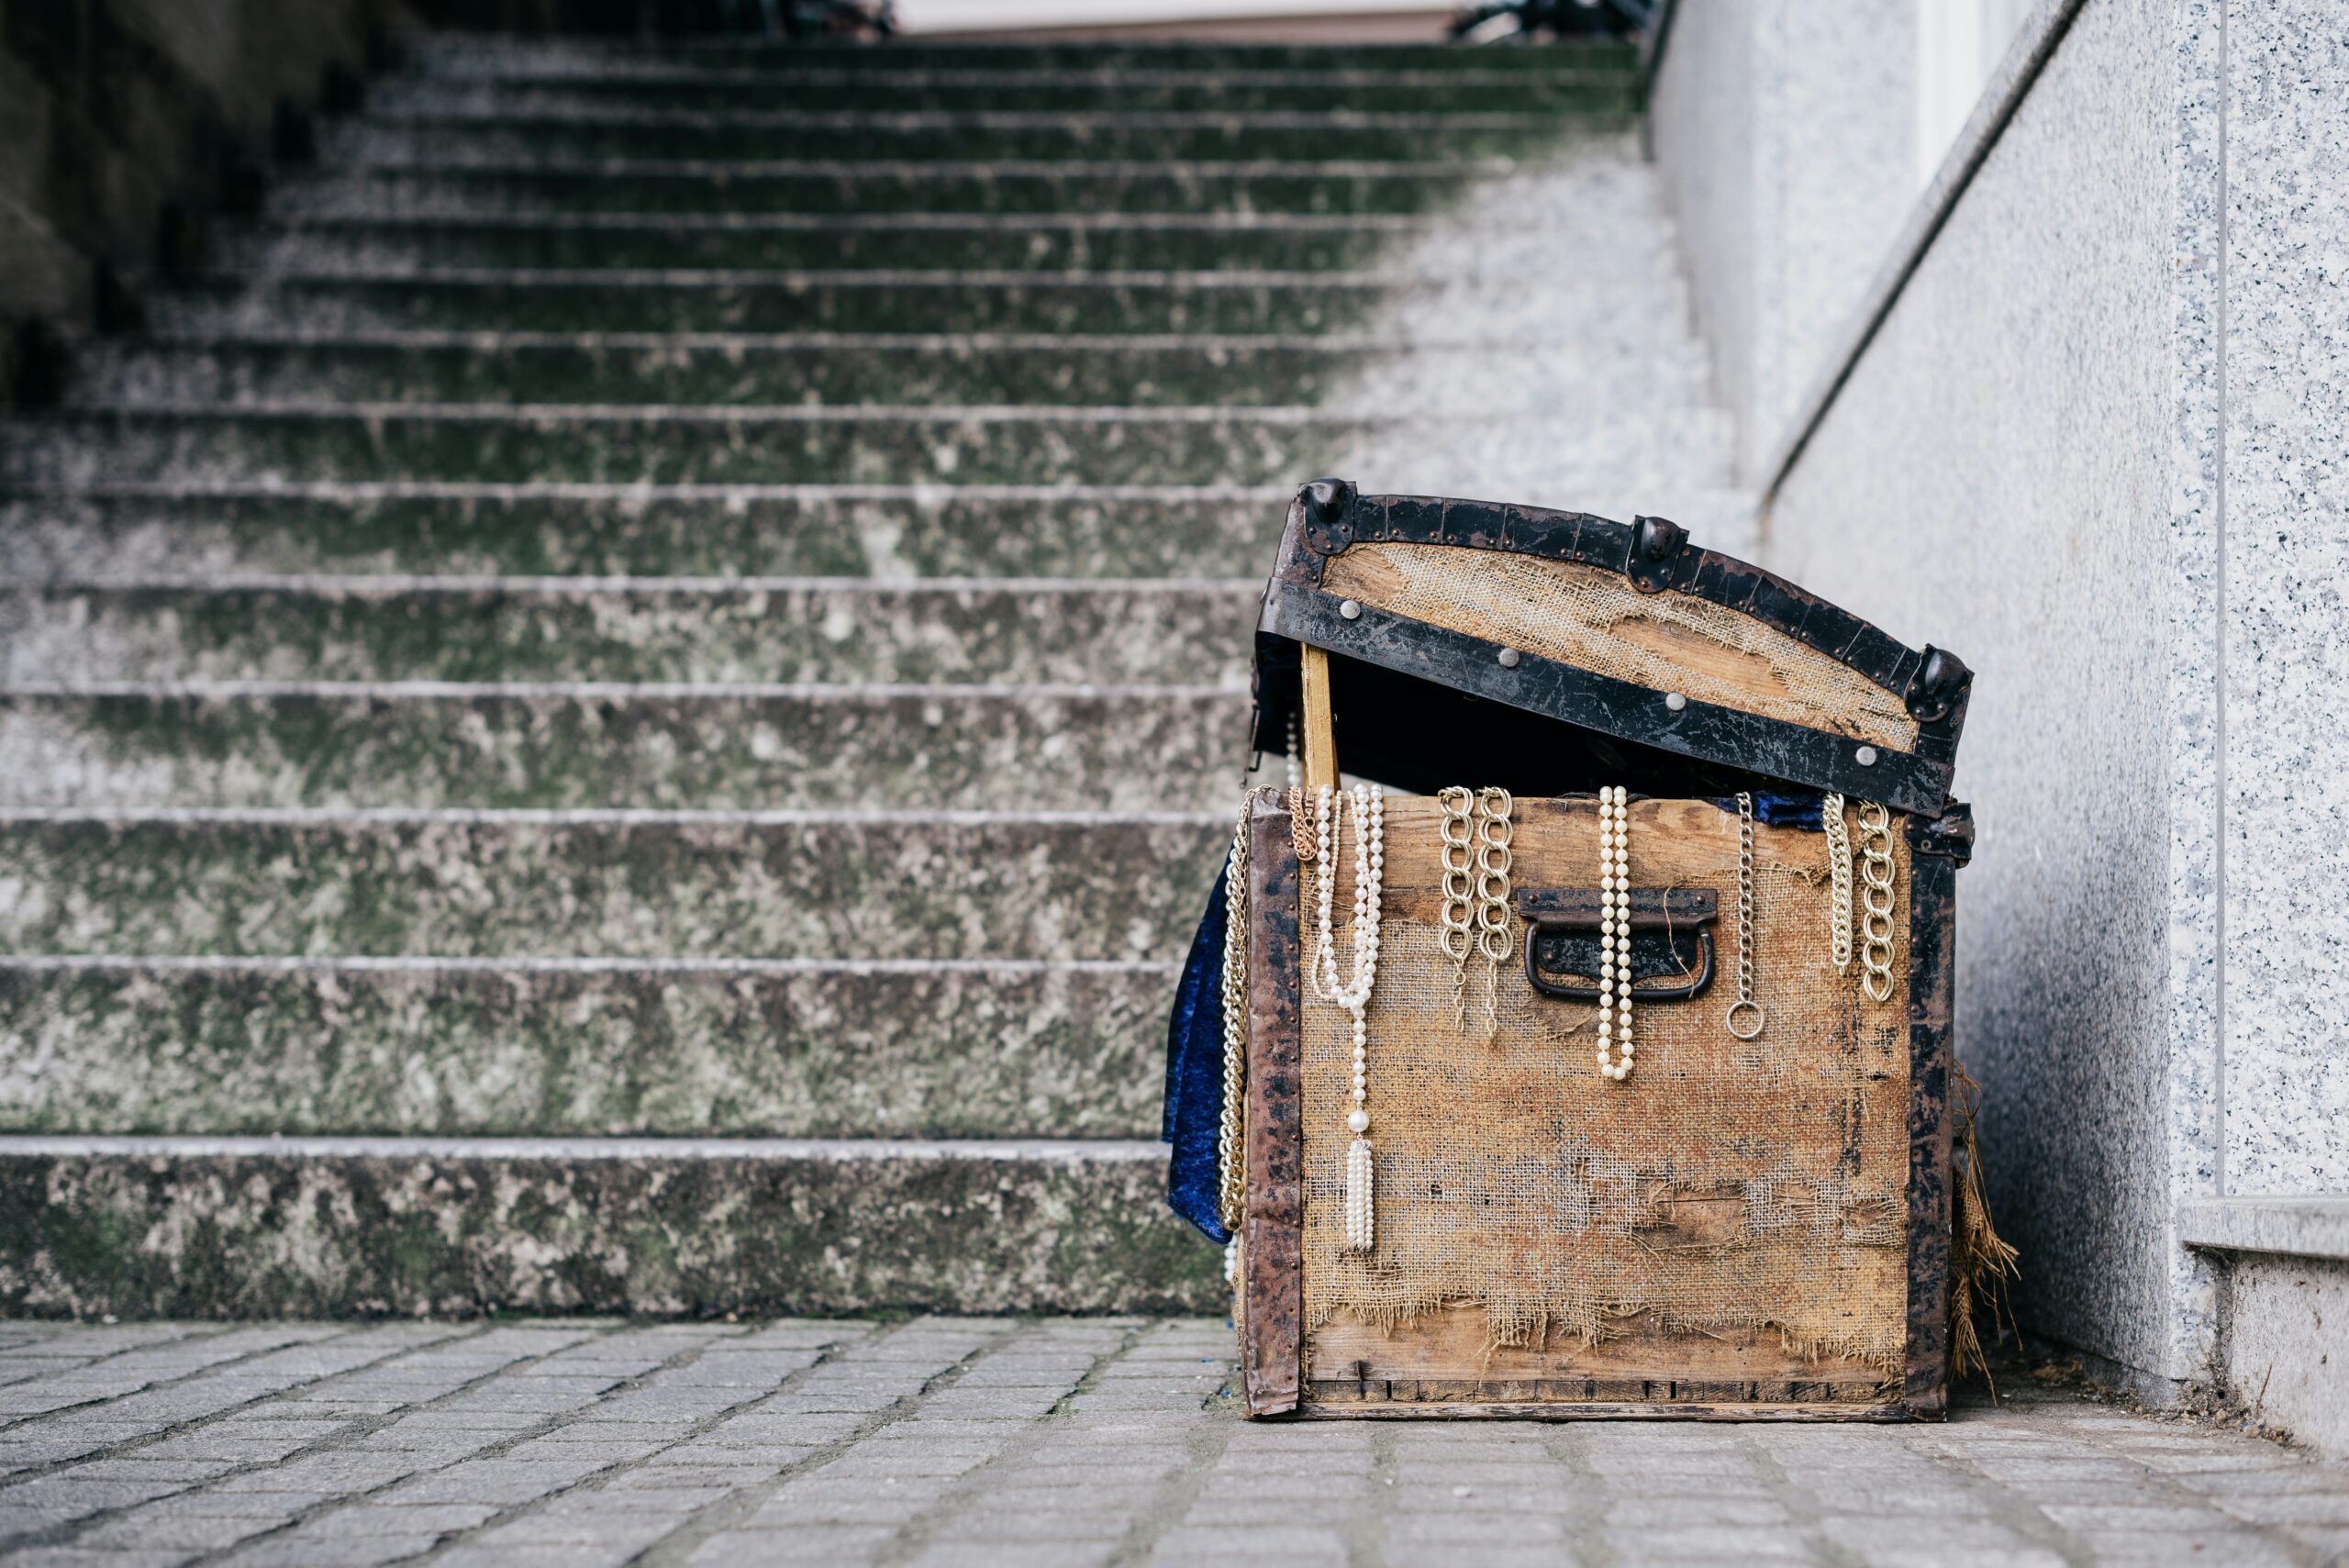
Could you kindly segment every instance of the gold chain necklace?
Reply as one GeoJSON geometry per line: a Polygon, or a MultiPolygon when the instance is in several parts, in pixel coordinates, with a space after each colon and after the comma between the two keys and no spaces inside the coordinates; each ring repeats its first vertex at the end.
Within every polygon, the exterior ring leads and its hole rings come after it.
{"type": "Polygon", "coordinates": [[[1895,895],[1890,824],[1887,808],[1879,803],[1862,802],[1858,815],[1862,836],[1863,922],[1862,989],[1870,1001],[1881,1004],[1890,1000],[1895,987],[1892,969],[1895,895]]]}
{"type": "Polygon", "coordinates": [[[1751,793],[1740,792],[1735,797],[1739,812],[1739,830],[1737,997],[1725,1012],[1724,1026],[1734,1038],[1747,1041],[1759,1036],[1766,1023],[1766,1013],[1753,998],[1754,953],[1754,829],[1753,801],[1751,793]]]}
{"type": "Polygon", "coordinates": [[[1507,790],[1488,786],[1477,795],[1477,947],[1487,962],[1486,1016],[1487,1042],[1497,1032],[1497,993],[1499,970],[1516,951],[1509,909],[1513,798],[1507,790]]]}
{"type": "Polygon", "coordinates": [[[1223,1099],[1218,1143],[1219,1214],[1227,1231],[1238,1235],[1244,1204],[1243,1107],[1248,991],[1246,971],[1246,934],[1250,868],[1249,825],[1251,799],[1244,795],[1228,859],[1226,876],[1227,921],[1223,948],[1222,985],[1223,1099]]]}
{"type": "Polygon", "coordinates": [[[1449,786],[1439,791],[1437,799],[1442,814],[1439,828],[1442,900],[1440,910],[1440,951],[1453,963],[1453,997],[1456,1027],[1465,1033],[1465,993],[1467,963],[1476,941],[1471,929],[1473,886],[1471,870],[1473,858],[1472,793],[1463,786],[1449,786]]]}
{"type": "Polygon", "coordinates": [[[1830,922],[1831,959],[1839,973],[1847,973],[1853,959],[1853,851],[1845,818],[1845,798],[1840,794],[1830,793],[1822,797],[1822,823],[1827,845],[1831,887],[1830,922]]]}

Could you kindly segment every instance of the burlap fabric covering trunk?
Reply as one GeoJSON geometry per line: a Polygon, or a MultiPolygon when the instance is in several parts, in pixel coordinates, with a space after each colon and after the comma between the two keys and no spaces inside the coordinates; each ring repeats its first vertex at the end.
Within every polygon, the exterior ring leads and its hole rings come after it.
{"type": "MultiPolygon", "coordinates": [[[[1819,831],[1755,827],[1755,996],[1768,1014],[1759,1039],[1733,1040],[1722,1018],[1735,993],[1738,818],[1733,806],[1698,800],[1636,801],[1631,808],[1630,862],[1634,888],[1711,888],[1719,898],[1716,979],[1698,998],[1636,1007],[1637,1073],[1620,1084],[1596,1073],[1595,1006],[1544,997],[1527,983],[1519,954],[1495,976],[1496,1030],[1485,1035],[1486,960],[1470,959],[1466,1029],[1454,1021],[1453,964],[1438,950],[1440,809],[1431,798],[1397,796],[1386,802],[1385,911],[1378,976],[1368,1009],[1370,1135],[1375,1150],[1376,1247],[1367,1257],[1343,1249],[1343,1187],[1352,1041],[1347,1014],[1307,987],[1303,1016],[1304,1302],[1308,1329],[1342,1314],[1387,1327],[1450,1305],[1481,1306],[1493,1347],[1598,1342],[1635,1326],[1669,1334],[1775,1328],[1798,1354],[1853,1357],[1893,1375],[1905,1353],[1909,1075],[1907,968],[1909,863],[1901,818],[1894,821],[1896,990],[1882,1005],[1862,996],[1858,959],[1842,974],[1830,961],[1828,855],[1819,831]]],[[[1592,800],[1520,800],[1516,803],[1512,883],[1517,887],[1597,887],[1597,815],[1592,800]]],[[[1352,836],[1338,854],[1308,867],[1300,906],[1310,959],[1319,876],[1334,864],[1341,971],[1351,952],[1352,836]]]]}

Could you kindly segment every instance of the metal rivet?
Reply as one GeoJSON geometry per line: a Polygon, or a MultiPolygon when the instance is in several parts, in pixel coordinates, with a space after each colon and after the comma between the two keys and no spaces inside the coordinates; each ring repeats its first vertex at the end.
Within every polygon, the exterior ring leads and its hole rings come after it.
{"type": "Polygon", "coordinates": [[[1502,667],[1513,669],[1519,666],[1521,656],[1518,651],[1512,648],[1504,648],[1497,653],[1497,662],[1502,667]]]}
{"type": "Polygon", "coordinates": [[[1357,601],[1349,599],[1341,602],[1340,612],[1341,617],[1351,621],[1359,619],[1363,612],[1362,605],[1357,601]]]}
{"type": "Polygon", "coordinates": [[[1687,705],[1687,699],[1685,695],[1675,692],[1666,694],[1664,701],[1668,710],[1677,713],[1684,710],[1687,705]]]}
{"type": "Polygon", "coordinates": [[[1877,750],[1871,746],[1861,746],[1856,751],[1855,760],[1860,766],[1872,767],[1876,763],[1878,757],[1877,750]]]}

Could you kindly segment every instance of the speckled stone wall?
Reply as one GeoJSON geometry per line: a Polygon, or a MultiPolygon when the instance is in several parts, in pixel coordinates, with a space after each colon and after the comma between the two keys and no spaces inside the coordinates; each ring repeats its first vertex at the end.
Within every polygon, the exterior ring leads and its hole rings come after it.
{"type": "Polygon", "coordinates": [[[2285,1427],[2305,1443],[2333,1454],[2349,1453],[2349,1353],[2342,1353],[2343,1325],[2349,1322],[2349,1263],[2295,1256],[2243,1255],[2228,1269],[2229,1324],[2224,1345],[2230,1391],[2237,1399],[2258,1409],[2264,1420],[2285,1427]]]}
{"type": "Polygon", "coordinates": [[[2222,1190],[2232,1195],[2349,1193],[2349,779],[2342,765],[2349,742],[2349,41],[2338,6],[2320,0],[2238,0],[2229,7],[2225,71],[2224,363],[2222,367],[2225,563],[2220,594],[2226,676],[2222,696],[2225,934],[2222,1190]]]}
{"type": "Polygon", "coordinates": [[[1986,1123],[2000,1223],[2024,1250],[2026,1322],[2151,1395],[2217,1379],[2248,1398],[2263,1377],[2318,1389],[2326,1348],[2307,1321],[2315,1287],[2277,1284],[2306,1262],[2239,1253],[2226,1269],[2177,1241],[2180,1200],[2349,1192],[2349,843],[2343,837],[2343,602],[2349,531],[2343,425],[2342,190],[2349,164],[2349,63],[2331,6],[2288,0],[2088,0],[1929,250],[1767,513],[1768,562],[1908,637],[1955,647],[1979,672],[1957,790],[1977,805],[1983,847],[1961,885],[1960,1050],[1987,1085],[1986,1123]]]}
{"type": "Polygon", "coordinates": [[[1653,91],[1653,141],[1667,194],[1685,232],[1684,258],[1698,321],[1713,348],[1722,399],[1736,416],[1739,477],[1751,481],[1835,343],[1838,329],[1868,283],[1915,195],[1916,27],[1914,0],[1682,0],[1653,91]]]}
{"type": "Polygon", "coordinates": [[[2176,365],[2210,259],[2176,247],[2174,191],[2180,178],[2179,64],[2165,0],[2095,0],[2083,14],[1947,224],[1776,500],[1766,551],[1773,566],[1909,638],[1954,647],[1978,670],[1957,789],[1977,806],[1982,849],[1960,885],[1960,1051],[1986,1085],[1986,1125],[1998,1219],[2026,1253],[2021,1307],[2032,1327],[2165,1386],[2208,1363],[2211,1302],[2199,1265],[2170,1240],[2172,1194],[2211,1180],[2213,1066],[2195,954],[2209,952],[2205,784],[2210,738],[2196,663],[2210,638],[2204,515],[2178,402],[2199,395],[2176,365]]]}

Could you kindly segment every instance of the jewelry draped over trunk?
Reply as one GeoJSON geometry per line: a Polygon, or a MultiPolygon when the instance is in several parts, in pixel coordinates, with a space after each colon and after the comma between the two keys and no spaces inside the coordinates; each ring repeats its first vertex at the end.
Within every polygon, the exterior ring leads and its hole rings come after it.
{"type": "Polygon", "coordinates": [[[1345,1190],[1346,1245],[1352,1251],[1368,1252],[1375,1244],[1372,1146],[1368,1138],[1366,1007],[1375,984],[1379,948],[1384,858],[1384,795],[1359,784],[1349,794],[1323,784],[1315,791],[1315,836],[1320,870],[1317,879],[1317,942],[1308,967],[1317,994],[1341,1006],[1351,1018],[1353,1040],[1353,1107],[1346,1125],[1354,1136],[1347,1150],[1345,1190]],[[1344,823],[1350,814],[1354,826],[1353,951],[1349,972],[1341,980],[1333,929],[1333,904],[1344,823]]]}

